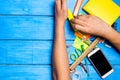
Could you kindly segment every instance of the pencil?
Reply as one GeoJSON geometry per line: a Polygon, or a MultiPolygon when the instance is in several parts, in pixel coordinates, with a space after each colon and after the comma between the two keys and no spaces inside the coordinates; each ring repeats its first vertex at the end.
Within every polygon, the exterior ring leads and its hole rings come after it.
{"type": "MultiPolygon", "coordinates": [[[[70,67],[70,69],[71,71],[75,69],[77,65],[81,63],[81,62],[93,49],[100,41],[101,40],[98,36],[90,45],[82,54],[70,67]]],[[[76,16],[77,16],[77,15],[82,4],[83,0],[77,0],[76,5],[75,4],[73,15],[76,16]]]]}
{"type": "Polygon", "coordinates": [[[77,1],[74,8],[73,15],[76,16],[77,16],[78,13],[82,4],[83,0],[77,0],[77,1]]]}

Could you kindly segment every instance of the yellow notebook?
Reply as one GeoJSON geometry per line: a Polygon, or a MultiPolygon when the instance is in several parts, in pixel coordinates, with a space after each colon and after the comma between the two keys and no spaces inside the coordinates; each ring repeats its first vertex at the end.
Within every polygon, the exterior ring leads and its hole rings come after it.
{"type": "Polygon", "coordinates": [[[100,18],[104,21],[110,25],[112,25],[120,15],[120,7],[115,3],[111,0],[89,0],[88,2],[83,8],[85,11],[92,15],[94,15],[100,18]]]}

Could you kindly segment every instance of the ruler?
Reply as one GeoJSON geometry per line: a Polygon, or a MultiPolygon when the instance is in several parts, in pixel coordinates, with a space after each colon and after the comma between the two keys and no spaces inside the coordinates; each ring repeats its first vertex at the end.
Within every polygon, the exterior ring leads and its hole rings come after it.
{"type": "MultiPolygon", "coordinates": [[[[98,36],[90,45],[81,55],[70,67],[70,70],[74,70],[78,64],[80,64],[83,59],[88,55],[99,42],[101,40],[98,36]]],[[[77,0],[76,4],[75,5],[73,15],[76,16],[77,16],[78,13],[82,4],[83,0],[77,0]]]]}

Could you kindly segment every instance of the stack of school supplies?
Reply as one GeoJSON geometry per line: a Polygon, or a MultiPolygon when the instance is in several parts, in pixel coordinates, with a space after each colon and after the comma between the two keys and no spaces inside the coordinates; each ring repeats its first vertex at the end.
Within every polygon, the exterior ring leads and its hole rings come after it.
{"type": "MultiPolygon", "coordinates": [[[[83,8],[86,12],[92,15],[94,15],[100,18],[111,26],[112,26],[112,25],[117,19],[120,15],[120,7],[111,0],[89,0],[85,6],[83,8]]],[[[101,39],[98,36],[91,44],[89,40],[90,36],[91,35],[87,35],[75,30],[74,29],[75,33],[76,38],[75,38],[73,46],[77,49],[82,50],[81,47],[78,47],[82,45],[85,46],[85,50],[70,67],[70,70],[74,70],[77,65],[81,63],[81,62],[88,54],[88,53],[92,51],[94,47],[98,44],[101,39]],[[83,41],[79,42],[78,43],[76,42],[81,40],[83,41]],[[80,40],[78,40],[79,38],[80,40]]],[[[84,0],[77,0],[74,10],[73,15],[72,13],[69,8],[68,11],[68,17],[69,21],[75,17],[72,16],[77,16],[80,8],[83,1],[84,0]]]]}

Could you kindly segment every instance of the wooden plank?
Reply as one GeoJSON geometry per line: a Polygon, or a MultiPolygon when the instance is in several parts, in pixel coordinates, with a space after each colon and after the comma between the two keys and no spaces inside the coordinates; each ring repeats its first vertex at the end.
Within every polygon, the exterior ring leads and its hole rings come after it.
{"type": "MultiPolygon", "coordinates": [[[[0,40],[0,64],[51,64],[52,50],[53,41],[32,41],[16,40],[0,40]]],[[[105,44],[99,44],[100,49],[101,48],[105,55],[107,57],[111,64],[120,64],[120,54],[118,54],[118,52],[112,48],[108,48],[103,45],[105,44]]],[[[68,50],[69,58],[71,53],[75,52],[75,49],[72,47],[70,47],[66,50],[68,50]]],[[[70,45],[74,43],[71,41],[67,41],[67,45],[70,45]]],[[[72,63],[71,59],[70,61],[69,60],[70,64],[72,63]]]]}
{"type": "MultiPolygon", "coordinates": [[[[30,1],[26,0],[8,0],[10,1],[1,0],[2,2],[0,4],[1,8],[0,6],[0,14],[8,14],[23,15],[48,15],[53,16],[54,14],[54,0],[28,0],[30,1]]],[[[66,3],[68,3],[68,7],[72,10],[73,10],[74,6],[76,0],[70,0],[66,3]]]]}
{"type": "Polygon", "coordinates": [[[1,72],[0,77],[0,79],[3,80],[52,80],[52,76],[50,75],[52,75],[51,71],[51,67],[49,66],[34,65],[12,65],[14,66],[8,65],[3,66],[5,65],[2,66],[1,64],[0,69],[0,74],[1,72]]]}
{"type": "MultiPolygon", "coordinates": [[[[48,40],[53,40],[54,30],[54,19],[53,17],[41,16],[0,16],[0,39],[33,39],[48,40]]],[[[66,39],[69,40],[73,40],[75,38],[73,32],[73,31],[70,26],[68,20],[65,25],[66,39]]],[[[120,17],[116,22],[118,23],[117,28],[120,32],[120,17]]]]}
{"type": "MultiPolygon", "coordinates": [[[[51,64],[51,59],[52,49],[53,45],[52,47],[53,42],[51,41],[32,41],[16,40],[0,40],[0,64],[51,64]]],[[[71,43],[70,41],[69,43],[71,43]]]]}
{"type": "Polygon", "coordinates": [[[1,52],[0,56],[1,54],[0,59],[0,63],[5,64],[50,64],[51,59],[51,55],[52,43],[51,41],[0,41],[0,54],[1,52]]]}
{"type": "MultiPolygon", "coordinates": [[[[51,62],[53,38],[54,26],[54,7],[53,9],[54,4],[54,0],[29,0],[31,1],[25,0],[11,0],[7,1],[5,0],[1,0],[0,6],[0,74],[0,79],[3,80],[52,80],[52,76],[51,67],[51,62]],[[44,15],[45,16],[40,16],[40,15],[44,15]],[[47,3],[44,5],[42,4],[47,3]]],[[[100,44],[97,46],[100,46],[103,51],[110,62],[112,64],[116,64],[112,66],[115,68],[115,72],[112,75],[105,79],[107,80],[120,79],[119,75],[117,74],[120,74],[119,70],[120,66],[120,56],[116,50],[105,47],[104,44],[100,44]]],[[[82,76],[82,79],[87,80],[95,79],[96,80],[101,80],[100,78],[95,71],[90,65],[89,67],[91,76],[89,77],[82,72],[81,69],[77,68],[80,72],[82,76]]],[[[66,35],[66,39],[71,41],[67,41],[67,44],[72,44],[72,40],[74,39],[73,33],[69,26],[67,21],[65,29],[66,35]]],[[[75,2],[74,0],[71,0],[67,2],[69,7],[73,12],[73,7],[75,2]]],[[[70,53],[74,52],[74,50],[71,46],[69,49],[68,47],[68,53],[70,56],[70,53]]],[[[120,26],[118,23],[117,28],[120,26]]],[[[72,63],[72,60],[68,62],[72,63]]]]}
{"type": "MultiPolygon", "coordinates": [[[[5,0],[1,0],[2,2],[0,4],[1,8],[0,6],[0,14],[10,14],[25,15],[52,15],[53,17],[54,13],[54,0],[29,0],[31,1],[25,0],[11,0],[7,1],[5,0]]],[[[69,8],[73,11],[73,10],[76,0],[69,0],[67,1],[68,7],[69,8]]],[[[120,5],[119,0],[112,0],[115,2],[119,5],[120,5]]],[[[88,0],[84,0],[83,5],[85,5],[88,0]]]]}
{"type": "MultiPolygon", "coordinates": [[[[51,67],[50,65],[0,65],[0,74],[1,72],[0,77],[0,79],[3,80],[52,80],[52,76],[51,67]]],[[[80,67],[77,67],[77,71],[80,72],[81,76],[81,79],[83,80],[87,80],[85,79],[90,80],[101,80],[101,79],[92,66],[88,65],[90,75],[89,77],[82,71],[80,67]]],[[[114,79],[119,80],[120,78],[119,73],[120,75],[120,65],[113,65],[113,67],[115,71],[109,76],[104,80],[112,80],[114,79]]]]}
{"type": "MultiPolygon", "coordinates": [[[[83,72],[80,67],[76,67],[78,68],[76,69],[79,73],[80,72],[82,80],[102,80],[93,67],[94,66],[88,65],[87,68],[88,66],[88,71],[90,75],[91,76],[87,76],[86,73],[83,72]]],[[[120,76],[118,74],[120,73],[119,70],[120,66],[119,68],[120,65],[112,65],[112,66],[114,70],[114,72],[103,80],[113,80],[114,79],[119,80],[120,78],[120,76]]]]}
{"type": "MultiPolygon", "coordinates": [[[[54,30],[54,19],[53,17],[41,16],[0,16],[0,39],[33,39],[48,40],[53,40],[54,30]]],[[[65,29],[67,40],[73,40],[74,38],[74,36],[73,31],[68,23],[68,20],[65,25],[65,29]]]]}

